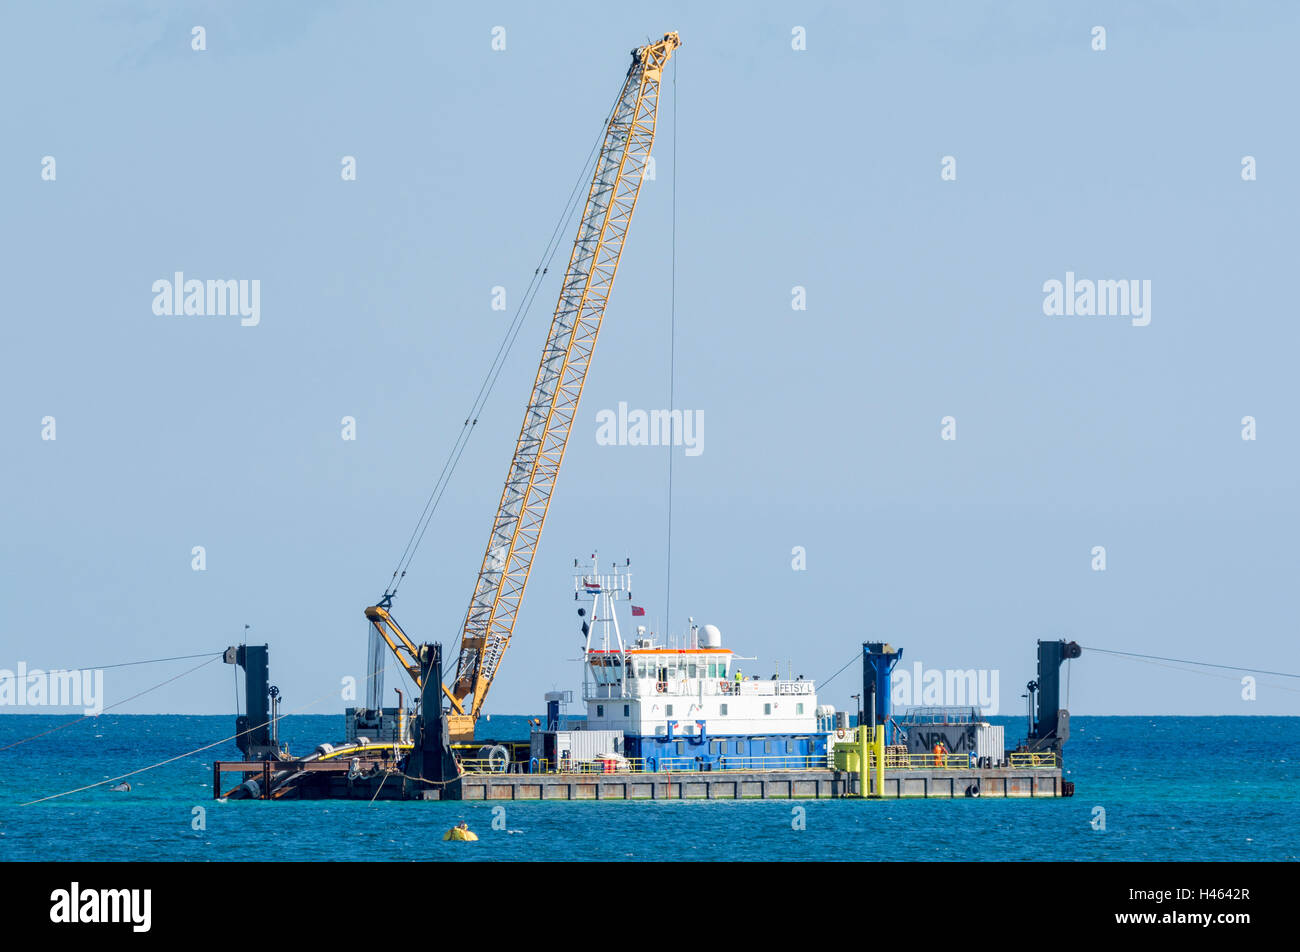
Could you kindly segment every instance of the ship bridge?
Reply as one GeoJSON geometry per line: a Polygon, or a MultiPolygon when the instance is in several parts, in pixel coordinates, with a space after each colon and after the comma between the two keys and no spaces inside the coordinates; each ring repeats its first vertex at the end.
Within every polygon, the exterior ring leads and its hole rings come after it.
{"type": "Polygon", "coordinates": [[[740,659],[727,649],[677,649],[657,647],[624,650],[594,650],[586,652],[586,674],[583,696],[585,700],[662,695],[680,696],[687,695],[741,697],[811,695],[815,693],[814,682],[801,678],[793,679],[745,677],[740,669],[740,659]]]}
{"type": "MultiPolygon", "coordinates": [[[[698,625],[691,619],[686,637],[664,645],[643,625],[637,625],[633,639],[625,641],[619,627],[615,601],[630,597],[630,575],[623,566],[602,572],[596,562],[586,566],[576,564],[575,599],[586,603],[577,609],[585,642],[582,654],[582,696],[586,709],[585,729],[620,738],[624,756],[708,769],[710,764],[803,763],[825,761],[828,739],[818,722],[815,682],[801,678],[760,677],[743,670],[753,660],[723,647],[720,630],[712,625],[698,625]]],[[[634,619],[646,613],[632,605],[634,619]]]]}

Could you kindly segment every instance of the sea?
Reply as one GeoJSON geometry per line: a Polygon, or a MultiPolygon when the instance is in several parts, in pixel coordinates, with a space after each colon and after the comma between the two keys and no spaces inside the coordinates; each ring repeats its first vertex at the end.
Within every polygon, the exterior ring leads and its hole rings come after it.
{"type": "MultiPolygon", "coordinates": [[[[467,802],[221,801],[212,799],[212,761],[239,759],[231,716],[111,715],[82,720],[74,716],[10,714],[0,717],[0,862],[21,861],[571,861],[1296,861],[1300,856],[1300,772],[1288,738],[1300,722],[1286,717],[1073,716],[1064,761],[1076,795],[1064,799],[637,801],[471,803],[467,802]],[[443,842],[442,833],[463,819],[480,837],[475,843],[443,842]],[[100,782],[128,775],[129,793],[100,782]]],[[[298,755],[343,736],[342,714],[289,716],[281,720],[280,737],[298,755]]],[[[497,737],[527,736],[527,719],[497,715],[488,726],[497,737]]],[[[1002,718],[1009,739],[1024,733],[1024,719],[1002,718]]]]}

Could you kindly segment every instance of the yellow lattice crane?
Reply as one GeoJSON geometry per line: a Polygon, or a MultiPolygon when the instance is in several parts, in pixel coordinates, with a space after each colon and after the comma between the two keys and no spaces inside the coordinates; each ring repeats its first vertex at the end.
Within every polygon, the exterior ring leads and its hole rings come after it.
{"type": "MultiPolygon", "coordinates": [[[[475,722],[508,647],[575,416],[655,136],[662,71],[681,41],[676,33],[667,33],[657,42],[634,49],[622,90],[608,121],[573,249],[464,625],[453,684],[442,688],[451,708],[449,727],[452,741],[472,741],[475,722]]],[[[382,603],[364,610],[367,618],[418,685],[422,688],[417,650],[382,603]]]]}

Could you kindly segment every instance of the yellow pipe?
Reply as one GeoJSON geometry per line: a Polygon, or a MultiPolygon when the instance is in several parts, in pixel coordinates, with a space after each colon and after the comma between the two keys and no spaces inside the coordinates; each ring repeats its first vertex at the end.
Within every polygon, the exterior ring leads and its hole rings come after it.
{"type": "Polygon", "coordinates": [[[385,751],[390,750],[395,746],[401,750],[413,750],[413,743],[383,744],[373,744],[351,747],[334,751],[320,756],[317,761],[326,761],[337,757],[354,754],[361,751],[381,750],[385,751]]]}
{"type": "Polygon", "coordinates": [[[869,747],[866,740],[867,728],[860,725],[857,731],[857,746],[859,758],[859,795],[862,799],[868,796],[869,771],[868,764],[869,747]]]}
{"type": "Polygon", "coordinates": [[[885,753],[884,726],[879,724],[876,728],[875,745],[875,796],[882,799],[884,795],[885,765],[885,753]]]}

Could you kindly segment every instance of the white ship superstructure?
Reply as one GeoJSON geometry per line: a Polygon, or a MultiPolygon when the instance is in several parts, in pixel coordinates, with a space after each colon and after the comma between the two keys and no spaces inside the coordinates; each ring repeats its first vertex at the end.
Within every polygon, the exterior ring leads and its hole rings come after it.
{"type": "MultiPolygon", "coordinates": [[[[584,637],[582,698],[585,704],[588,731],[622,731],[625,756],[642,760],[649,769],[709,769],[713,766],[779,766],[824,765],[827,748],[827,732],[821,729],[815,687],[811,680],[776,676],[761,678],[743,668],[754,658],[743,658],[724,646],[717,626],[691,624],[679,643],[659,641],[644,623],[636,625],[634,638],[624,641],[617,613],[617,602],[630,600],[630,574],[626,566],[601,570],[596,556],[586,567],[575,562],[575,599],[586,603],[579,609],[584,637]]],[[[633,616],[644,617],[642,610],[632,605],[633,616]]]]}

